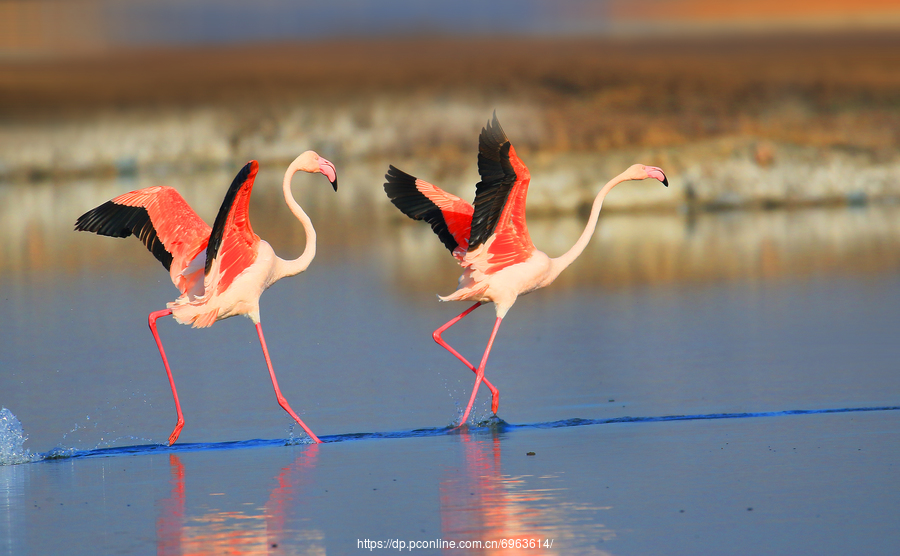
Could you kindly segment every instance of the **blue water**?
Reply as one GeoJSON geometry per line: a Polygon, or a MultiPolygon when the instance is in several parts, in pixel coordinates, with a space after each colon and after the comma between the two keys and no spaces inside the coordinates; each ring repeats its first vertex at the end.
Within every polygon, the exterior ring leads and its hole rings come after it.
{"type": "MultiPolygon", "coordinates": [[[[43,454],[34,454],[24,449],[22,445],[25,437],[17,420],[4,408],[0,416],[0,423],[13,422],[12,426],[0,431],[0,465],[6,465],[51,460],[122,456],[219,450],[247,449],[305,444],[313,444],[309,439],[256,439],[240,441],[205,443],[177,443],[171,446],[160,444],[125,446],[87,450],[56,448],[43,454]]],[[[542,423],[512,424],[495,417],[472,426],[464,426],[464,433],[508,433],[522,429],[547,429],[629,423],[660,423],[678,421],[739,419],[865,412],[898,411],[900,406],[868,407],[713,414],[654,416],[642,417],[622,417],[606,419],[589,419],[575,418],[542,423]]],[[[459,434],[463,432],[459,427],[446,426],[402,431],[352,433],[323,436],[319,439],[324,443],[388,439],[409,439],[459,434]]]]}
{"type": "MultiPolygon", "coordinates": [[[[138,242],[71,233],[71,214],[102,201],[110,192],[76,188],[57,190],[50,216],[36,209],[10,212],[3,224],[33,231],[25,244],[10,232],[2,259],[0,406],[4,407],[0,451],[8,464],[0,466],[0,554],[261,554],[274,552],[351,554],[361,539],[466,540],[535,537],[555,541],[548,554],[894,554],[899,543],[897,469],[900,458],[900,378],[896,334],[900,301],[897,219],[891,210],[702,215],[612,216],[604,219],[586,253],[551,287],[520,299],[500,327],[486,375],[501,390],[500,421],[489,421],[490,395],[483,389],[475,404],[476,426],[452,429],[471,390],[474,375],[432,341],[431,332],[464,308],[435,301],[434,294],[453,290],[459,270],[427,230],[390,224],[351,234],[342,226],[319,226],[319,255],[306,273],[275,285],[262,296],[262,323],[281,389],[299,415],[326,443],[312,446],[276,404],[252,322],[236,317],[199,331],[164,320],[159,324],[187,420],[177,445],[164,446],[176,418],[169,386],[145,317],[176,295],[166,273],[138,242]]],[[[494,320],[491,308],[479,309],[444,335],[468,359],[478,359],[494,320]]],[[[274,217],[254,219],[254,229],[286,257],[300,254],[297,223],[274,217]]],[[[536,219],[530,229],[537,246],[569,245],[581,230],[579,218],[555,226],[536,219]]],[[[24,187],[8,206],[42,207],[24,187]]],[[[321,206],[309,208],[322,221],[321,206]]]]}
{"type": "MultiPolygon", "coordinates": [[[[736,554],[748,547],[765,554],[892,554],[896,547],[896,447],[900,413],[892,409],[767,415],[763,418],[720,418],[716,415],[680,416],[649,417],[650,422],[566,427],[567,422],[475,427],[455,434],[441,428],[397,432],[399,439],[336,435],[323,445],[293,444],[280,440],[152,446],[91,451],[79,456],[0,468],[0,554],[90,554],[123,552],[133,554],[263,554],[267,552],[357,554],[363,540],[422,542],[438,539],[459,542],[537,539],[553,543],[549,554],[736,554]]],[[[437,548],[417,551],[437,555],[437,548]]]]}

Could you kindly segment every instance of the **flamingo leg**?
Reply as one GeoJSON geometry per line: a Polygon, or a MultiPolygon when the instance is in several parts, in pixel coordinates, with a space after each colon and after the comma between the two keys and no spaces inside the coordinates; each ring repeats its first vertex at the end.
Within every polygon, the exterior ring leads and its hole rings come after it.
{"type": "Polygon", "coordinates": [[[476,380],[466,409],[460,421],[460,426],[466,423],[467,420],[475,399],[480,384],[483,380],[484,371],[488,357],[498,330],[502,320],[502,316],[497,318],[480,364],[476,372],[476,380]]]}
{"type": "Polygon", "coordinates": [[[287,401],[280,391],[269,354],[260,323],[256,322],[256,327],[263,352],[275,392],[278,403],[303,429],[316,444],[321,443],[321,441],[290,407],[287,401]]]}
{"type": "Polygon", "coordinates": [[[175,427],[168,440],[170,446],[176,442],[184,425],[184,421],[176,388],[171,370],[160,338],[156,326],[156,321],[158,318],[172,314],[171,309],[165,309],[152,312],[148,317],[149,326],[156,342],[167,373],[175,404],[177,415],[177,422],[175,427]]]}
{"type": "MultiPolygon", "coordinates": [[[[452,319],[433,333],[433,339],[457,358],[467,367],[477,375],[477,368],[473,365],[445,341],[442,339],[441,334],[484,303],[478,302],[456,317],[452,319]]],[[[482,380],[492,393],[492,412],[496,414],[499,407],[499,391],[483,376],[482,380]]]]}

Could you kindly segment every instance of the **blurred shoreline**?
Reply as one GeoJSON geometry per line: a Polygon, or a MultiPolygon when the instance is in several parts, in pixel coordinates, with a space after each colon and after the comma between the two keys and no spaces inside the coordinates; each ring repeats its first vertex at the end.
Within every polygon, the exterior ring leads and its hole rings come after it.
{"type": "MultiPolygon", "coordinates": [[[[834,276],[874,276],[896,273],[900,267],[900,204],[882,203],[849,207],[809,207],[802,210],[603,212],[589,245],[577,263],[581,271],[561,274],[557,288],[594,287],[617,288],[812,279],[834,276]]],[[[163,268],[136,239],[105,238],[73,231],[74,220],[82,213],[124,191],[152,185],[155,180],[137,175],[133,178],[76,179],[64,185],[45,183],[0,186],[0,281],[10,285],[38,280],[64,280],[98,271],[156,277],[162,284],[169,281],[163,268]]],[[[405,219],[387,200],[379,185],[365,198],[336,194],[320,176],[296,176],[292,192],[315,223],[320,249],[312,273],[321,266],[350,264],[375,269],[399,292],[449,293],[455,284],[461,270],[428,226],[405,219]]],[[[261,167],[249,209],[254,230],[284,258],[298,257],[306,242],[302,228],[284,204],[280,187],[281,169],[261,167]]],[[[585,214],[542,216],[529,211],[528,227],[535,246],[553,257],[562,254],[576,241],[585,224],[585,214]]],[[[203,219],[212,223],[231,177],[230,171],[218,170],[175,178],[171,182],[203,219]]]]}
{"type": "MultiPolygon", "coordinates": [[[[631,186],[611,195],[605,209],[632,210],[749,208],[863,203],[900,200],[900,33],[882,32],[643,40],[583,39],[411,39],[122,50],[60,60],[0,61],[0,182],[15,183],[64,182],[85,177],[160,176],[234,168],[251,158],[278,167],[309,147],[334,160],[342,168],[393,163],[416,175],[463,194],[476,180],[477,133],[495,110],[532,174],[529,208],[537,213],[573,213],[588,205],[601,185],[633,162],[659,165],[669,173],[672,189],[631,186]]],[[[380,185],[383,169],[365,178],[342,180],[351,197],[368,196],[365,190],[380,185]]]]}

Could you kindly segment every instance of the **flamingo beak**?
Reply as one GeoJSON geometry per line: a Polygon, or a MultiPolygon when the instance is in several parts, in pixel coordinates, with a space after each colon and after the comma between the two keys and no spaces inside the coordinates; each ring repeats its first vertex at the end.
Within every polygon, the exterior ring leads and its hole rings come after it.
{"type": "Polygon", "coordinates": [[[319,157],[319,171],[327,177],[329,181],[332,185],[335,191],[337,191],[338,186],[335,166],[329,161],[322,157],[319,157]]]}
{"type": "Polygon", "coordinates": [[[662,170],[659,167],[645,166],[648,177],[656,179],[663,183],[664,186],[668,187],[668,183],[667,178],[662,170]]]}

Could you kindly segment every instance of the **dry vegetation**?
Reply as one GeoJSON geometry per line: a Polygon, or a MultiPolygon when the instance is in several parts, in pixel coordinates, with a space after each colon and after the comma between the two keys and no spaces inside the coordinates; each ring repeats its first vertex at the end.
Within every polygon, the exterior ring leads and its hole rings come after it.
{"type": "Polygon", "coordinates": [[[682,144],[724,135],[745,134],[808,145],[847,146],[877,150],[898,148],[900,137],[900,35],[869,36],[819,36],[660,41],[638,43],[583,40],[526,41],[508,40],[433,40],[363,43],[345,42],[110,53],[89,58],[0,64],[0,114],[8,121],[98,108],[173,105],[207,105],[317,98],[351,98],[381,93],[430,96],[459,95],[539,101],[555,126],[552,134],[531,138],[534,149],[579,150],[682,144]]]}

